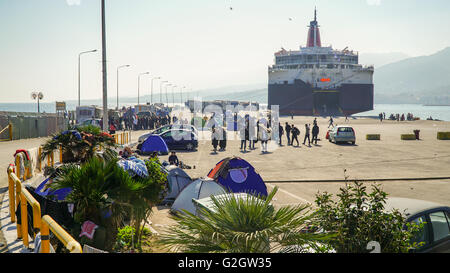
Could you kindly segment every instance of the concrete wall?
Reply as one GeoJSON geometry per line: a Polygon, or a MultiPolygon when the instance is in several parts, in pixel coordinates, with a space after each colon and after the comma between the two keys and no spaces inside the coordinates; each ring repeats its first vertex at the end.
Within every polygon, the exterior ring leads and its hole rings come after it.
{"type": "MultiPolygon", "coordinates": [[[[0,112],[0,130],[6,127],[11,122],[13,129],[12,135],[13,140],[27,139],[31,138],[46,137],[64,130],[67,130],[68,126],[68,120],[62,116],[58,116],[55,114],[22,113],[22,112],[0,112]]],[[[0,139],[9,139],[9,130],[8,130],[0,135],[0,139]]]]}

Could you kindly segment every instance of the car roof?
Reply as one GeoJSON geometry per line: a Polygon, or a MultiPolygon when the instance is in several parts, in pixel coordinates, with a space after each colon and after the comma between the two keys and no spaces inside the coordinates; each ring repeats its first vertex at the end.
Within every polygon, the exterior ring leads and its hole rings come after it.
{"type": "Polygon", "coordinates": [[[393,208],[399,210],[403,215],[407,217],[415,215],[425,211],[437,208],[443,208],[448,207],[444,205],[434,202],[416,199],[405,198],[395,197],[390,197],[386,199],[385,210],[390,212],[393,208]]]}

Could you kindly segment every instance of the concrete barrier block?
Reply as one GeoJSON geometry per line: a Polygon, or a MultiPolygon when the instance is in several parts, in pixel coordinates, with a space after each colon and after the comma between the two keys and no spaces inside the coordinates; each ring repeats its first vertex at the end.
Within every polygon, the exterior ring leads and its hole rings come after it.
{"type": "Polygon", "coordinates": [[[381,135],[379,134],[367,134],[366,136],[366,140],[379,140],[381,139],[381,135]]]}
{"type": "Polygon", "coordinates": [[[402,134],[401,136],[401,140],[416,140],[416,138],[415,134],[402,134]]]}
{"type": "Polygon", "coordinates": [[[450,140],[450,132],[438,132],[437,135],[437,139],[440,140],[450,140]]]}

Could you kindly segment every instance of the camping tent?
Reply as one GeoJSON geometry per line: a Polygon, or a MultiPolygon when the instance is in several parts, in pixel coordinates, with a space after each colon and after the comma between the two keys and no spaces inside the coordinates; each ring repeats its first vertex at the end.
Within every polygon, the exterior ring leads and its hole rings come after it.
{"type": "Polygon", "coordinates": [[[169,152],[169,150],[166,143],[165,142],[160,136],[156,135],[150,135],[140,146],[138,149],[140,150],[141,154],[146,155],[152,154],[153,152],[157,152],[162,155],[167,155],[169,152]]]}
{"type": "Polygon", "coordinates": [[[173,203],[175,199],[179,194],[186,186],[192,182],[192,180],[189,175],[180,168],[172,165],[166,168],[169,191],[164,200],[163,199],[163,204],[168,204],[173,203]]]}
{"type": "Polygon", "coordinates": [[[262,178],[255,170],[253,166],[243,159],[236,157],[231,158],[227,158],[219,162],[214,169],[209,172],[208,177],[215,180],[229,191],[235,193],[247,193],[255,195],[266,196],[268,195],[266,186],[262,178]]]}
{"type": "Polygon", "coordinates": [[[182,212],[185,210],[193,214],[196,214],[197,208],[193,202],[193,199],[200,199],[214,195],[218,195],[226,193],[225,189],[215,181],[210,179],[198,179],[185,187],[180,193],[177,197],[173,204],[171,208],[172,213],[182,212]]]}

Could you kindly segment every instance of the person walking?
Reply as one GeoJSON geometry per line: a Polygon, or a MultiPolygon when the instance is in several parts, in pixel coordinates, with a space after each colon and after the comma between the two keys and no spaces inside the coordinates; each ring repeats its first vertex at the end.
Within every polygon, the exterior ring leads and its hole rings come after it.
{"type": "Polygon", "coordinates": [[[242,122],[242,126],[239,127],[241,127],[240,130],[241,148],[241,152],[243,150],[245,153],[246,151],[246,140],[248,139],[249,135],[247,123],[244,118],[240,121],[242,122]]]}
{"type": "Polygon", "coordinates": [[[292,138],[291,141],[291,146],[293,146],[295,140],[297,143],[297,148],[299,145],[298,137],[300,134],[300,132],[298,128],[293,125],[291,127],[292,138]]]}
{"type": "Polygon", "coordinates": [[[287,123],[289,122],[286,122],[285,129],[287,140],[287,145],[290,146],[291,144],[291,139],[290,139],[292,127],[287,123]]]}
{"type": "Polygon", "coordinates": [[[331,115],[330,117],[329,124],[328,128],[332,127],[334,123],[334,121],[331,115]]]}
{"type": "Polygon", "coordinates": [[[310,126],[309,124],[305,124],[305,135],[303,145],[305,145],[307,138],[308,140],[308,146],[311,146],[310,141],[311,143],[310,138],[310,126]]]}
{"type": "Polygon", "coordinates": [[[312,140],[313,144],[317,145],[318,138],[319,132],[319,128],[317,124],[316,123],[313,127],[312,132],[312,137],[313,135],[312,140]]]}

